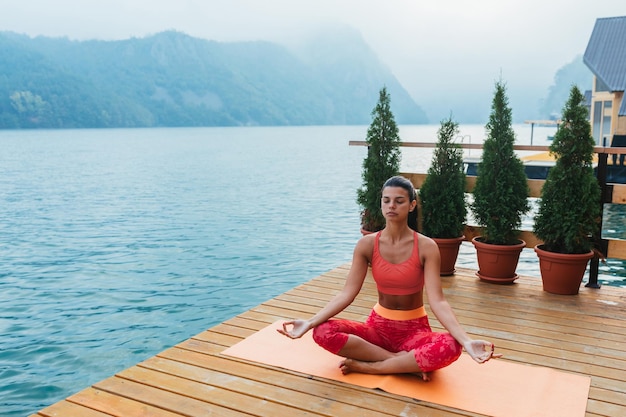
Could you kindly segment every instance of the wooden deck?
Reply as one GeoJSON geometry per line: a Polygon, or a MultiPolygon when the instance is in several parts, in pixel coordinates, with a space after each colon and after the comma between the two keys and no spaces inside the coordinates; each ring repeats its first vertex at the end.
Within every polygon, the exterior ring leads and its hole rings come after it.
{"type": "MultiPolygon", "coordinates": [[[[220,352],[271,323],[284,318],[307,317],[324,305],[341,287],[349,265],[343,265],[324,274],[155,356],[77,393],[33,415],[44,416],[217,416],[473,416],[476,414],[422,402],[376,390],[362,388],[223,356],[220,352]]],[[[480,282],[471,270],[459,270],[455,276],[442,278],[446,295],[461,322],[470,334],[494,341],[498,351],[506,355],[502,360],[526,363],[591,376],[591,387],[587,407],[587,416],[626,416],[626,289],[605,286],[598,290],[583,288],[578,296],[558,296],[542,292],[540,278],[522,276],[512,286],[501,286],[480,282]]],[[[343,317],[363,320],[376,300],[375,288],[368,277],[364,290],[352,306],[342,313],[343,317]]],[[[431,325],[437,329],[442,328],[431,313],[431,325]]],[[[524,385],[534,381],[519,381],[520,396],[524,391],[524,385]]]]}

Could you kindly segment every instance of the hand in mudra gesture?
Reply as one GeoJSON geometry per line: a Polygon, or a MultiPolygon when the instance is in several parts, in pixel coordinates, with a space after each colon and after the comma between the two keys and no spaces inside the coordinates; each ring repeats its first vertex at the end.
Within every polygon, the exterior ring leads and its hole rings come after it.
{"type": "Polygon", "coordinates": [[[293,339],[299,338],[305,334],[310,328],[309,322],[305,320],[294,320],[292,321],[287,321],[282,324],[282,329],[277,329],[278,332],[284,335],[293,339]],[[291,326],[291,329],[287,328],[291,326]]]}
{"type": "Polygon", "coordinates": [[[466,343],[464,347],[466,351],[475,361],[479,363],[483,363],[487,361],[492,358],[499,358],[503,355],[494,353],[495,347],[492,343],[486,341],[480,340],[472,340],[466,343]]]}

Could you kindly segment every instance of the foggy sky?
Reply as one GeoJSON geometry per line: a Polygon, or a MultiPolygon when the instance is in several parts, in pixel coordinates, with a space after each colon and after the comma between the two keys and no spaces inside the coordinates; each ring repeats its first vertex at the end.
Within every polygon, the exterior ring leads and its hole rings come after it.
{"type": "Polygon", "coordinates": [[[501,78],[506,82],[511,106],[516,117],[515,108],[538,107],[559,68],[583,54],[597,17],[626,16],[626,3],[622,0],[584,0],[574,3],[564,0],[427,0],[320,0],[310,1],[288,0],[74,0],[0,0],[0,30],[31,35],[60,36],[72,39],[122,39],[147,36],[165,30],[174,29],[196,37],[221,41],[264,40],[286,42],[300,37],[320,26],[331,24],[345,24],[357,29],[385,65],[389,67],[412,96],[426,111],[433,124],[463,107],[475,109],[486,122],[496,80],[501,78]]]}

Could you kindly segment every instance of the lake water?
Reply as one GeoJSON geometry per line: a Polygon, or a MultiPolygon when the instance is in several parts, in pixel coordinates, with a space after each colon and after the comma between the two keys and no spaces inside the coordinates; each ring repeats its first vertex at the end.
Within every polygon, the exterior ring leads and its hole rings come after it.
{"type": "MultiPolygon", "coordinates": [[[[349,139],[364,140],[368,126],[327,127],[140,129],[40,131],[0,131],[0,416],[23,416],[49,405],[347,261],[360,234],[358,210],[355,200],[365,148],[348,146],[349,139]]],[[[402,169],[425,172],[430,160],[430,150],[406,149],[402,169]]],[[[437,126],[401,126],[401,137],[408,141],[435,141],[437,126]]],[[[601,267],[601,283],[626,286],[624,264],[617,262],[601,267]]],[[[518,273],[538,276],[537,258],[531,250],[524,251],[518,273]]],[[[461,131],[466,142],[482,142],[482,126],[464,126],[461,131]]],[[[473,248],[464,244],[459,266],[475,267],[473,248]]],[[[520,143],[529,143],[530,127],[516,126],[520,143]]],[[[549,134],[535,127],[534,144],[539,144],[549,134]]],[[[612,212],[616,225],[623,225],[626,213],[612,212]]],[[[618,226],[606,231],[624,238],[625,229],[618,226]]]]}

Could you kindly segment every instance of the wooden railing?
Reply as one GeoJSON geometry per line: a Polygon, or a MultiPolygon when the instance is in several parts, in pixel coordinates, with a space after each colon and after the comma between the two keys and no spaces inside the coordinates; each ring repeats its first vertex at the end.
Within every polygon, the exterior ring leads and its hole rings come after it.
{"type": "MultiPolygon", "coordinates": [[[[596,147],[593,149],[598,155],[597,175],[601,190],[602,199],[601,204],[626,204],[626,184],[606,183],[606,178],[608,155],[626,155],[626,148],[596,147]]],[[[600,253],[607,258],[626,260],[626,240],[620,239],[605,239],[599,235],[593,237],[600,253]]],[[[521,230],[520,236],[526,243],[528,248],[532,248],[542,243],[531,230],[521,230]]],[[[592,260],[590,267],[590,278],[587,287],[599,287],[597,282],[599,262],[599,256],[592,260]]],[[[540,197],[544,180],[528,179],[528,183],[530,191],[529,197],[540,197]]],[[[421,188],[427,173],[413,173],[403,172],[402,175],[410,179],[416,189],[421,188]]],[[[469,241],[474,237],[481,234],[481,227],[466,224],[465,231],[465,239],[469,241]]],[[[549,150],[549,146],[537,146],[515,145],[514,149],[518,151],[529,151],[544,152],[549,150]]],[[[429,142],[401,142],[401,147],[424,148],[434,148],[436,144],[429,142]]],[[[466,176],[466,191],[472,194],[477,176],[466,176]]],[[[458,144],[462,149],[482,149],[482,144],[458,144]]],[[[368,146],[366,141],[349,141],[350,146],[368,146]]]]}

